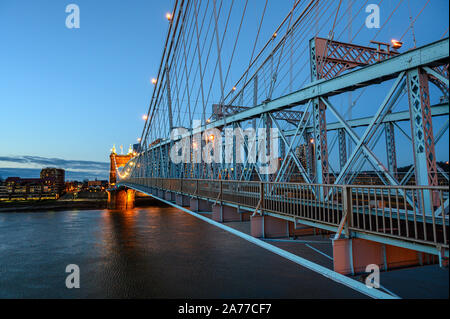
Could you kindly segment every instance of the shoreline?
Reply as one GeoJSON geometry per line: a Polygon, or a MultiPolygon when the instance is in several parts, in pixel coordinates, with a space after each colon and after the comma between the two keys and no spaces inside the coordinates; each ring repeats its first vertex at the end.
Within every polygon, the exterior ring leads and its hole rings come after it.
{"type": "MultiPolygon", "coordinates": [[[[32,203],[15,202],[3,203],[0,202],[0,213],[23,213],[49,211],[64,211],[74,209],[80,210],[101,209],[107,209],[107,199],[78,199],[76,200],[51,200],[32,203]]],[[[161,206],[161,203],[151,198],[136,198],[135,207],[155,206],[161,206]]]]}
{"type": "Polygon", "coordinates": [[[57,211],[75,209],[85,210],[94,209],[107,209],[107,199],[84,199],[82,200],[61,200],[41,202],[31,203],[8,203],[5,205],[0,204],[0,213],[13,213],[28,212],[53,211],[57,211]]]}

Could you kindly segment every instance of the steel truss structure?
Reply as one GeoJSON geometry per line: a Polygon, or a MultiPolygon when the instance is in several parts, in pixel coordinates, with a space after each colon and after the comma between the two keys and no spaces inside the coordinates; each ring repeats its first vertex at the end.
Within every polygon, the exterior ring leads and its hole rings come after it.
{"type": "MultiPolygon", "coordinates": [[[[276,57],[282,58],[286,43],[296,36],[295,29],[321,3],[311,1],[298,12],[297,19],[288,14],[284,35],[265,60],[251,74],[246,70],[240,87],[233,87],[230,94],[225,95],[223,86],[220,102],[212,104],[210,116],[206,117],[204,112],[198,125],[175,126],[172,111],[177,99],[175,90],[178,84],[171,82],[177,71],[169,68],[169,61],[178,57],[165,55],[158,77],[160,83],[156,91],[166,103],[167,131],[158,131],[147,122],[142,135],[141,152],[131,159],[119,174],[120,180],[118,184],[130,187],[165,187],[164,181],[207,181],[211,181],[216,188],[223,183],[263,183],[259,187],[276,202],[276,196],[291,193],[291,189],[306,189],[314,205],[322,207],[333,196],[334,188],[339,193],[337,205],[341,207],[332,228],[321,220],[298,215],[292,217],[297,221],[334,231],[346,221],[352,223],[343,212],[342,192],[346,192],[349,184],[353,194],[346,197],[347,204],[360,194],[370,210],[370,188],[356,185],[366,185],[368,174],[383,189],[373,191],[384,200],[391,195],[404,203],[405,215],[401,218],[431,218],[436,226],[435,218],[440,218],[443,233],[429,242],[426,235],[420,242],[434,245],[440,254],[443,246],[448,257],[448,191],[435,187],[448,184],[449,176],[437,163],[436,146],[443,136],[448,135],[449,45],[448,38],[402,53],[391,50],[389,46],[372,48],[315,37],[307,40],[311,83],[286,95],[272,97],[280,76],[276,71],[263,75],[276,65],[276,57]],[[376,90],[375,96],[383,96],[380,102],[369,101],[366,116],[348,119],[338,102],[341,95],[360,90],[376,90]],[[409,141],[413,165],[400,175],[398,167],[398,138],[409,141]],[[250,140],[244,136],[235,136],[229,145],[225,140],[228,128],[242,133],[249,129],[255,130],[257,139],[262,136],[262,143],[250,140]],[[278,149],[276,171],[265,173],[260,168],[267,166],[267,156],[274,149],[278,149]],[[171,149],[183,142],[187,153],[180,164],[171,160],[171,149]],[[208,163],[201,151],[205,147],[210,153],[219,154],[220,161],[208,163]],[[273,192],[279,183],[290,185],[280,193],[273,192]],[[231,160],[224,161],[224,155],[231,147],[233,156],[231,160]],[[261,84],[264,80],[267,88],[266,95],[261,99],[261,84]],[[436,121],[446,117],[446,121],[435,131],[436,121]],[[267,134],[275,129],[279,132],[275,138],[267,134]],[[175,128],[179,130],[170,138],[170,130],[175,128]],[[260,151],[255,159],[251,154],[256,149],[260,151]],[[418,187],[419,192],[406,186],[418,187]],[[409,123],[409,132],[404,126],[409,123]]],[[[166,41],[166,48],[183,44],[183,34],[176,34],[166,41]]],[[[388,231],[381,231],[372,228],[353,229],[361,236],[371,230],[377,236],[390,236],[388,231]]],[[[188,16],[189,2],[181,1],[175,10],[180,17],[188,16]]],[[[287,208],[280,211],[273,209],[271,213],[291,218],[287,208]]],[[[182,19],[172,21],[171,28],[183,28],[182,19]]],[[[250,208],[261,212],[263,208],[253,202],[250,208]]],[[[155,104],[149,112],[150,121],[155,118],[152,112],[159,106],[155,104]]],[[[384,219],[385,210],[394,207],[390,205],[381,207],[384,219]]],[[[300,205],[302,198],[295,198],[295,203],[300,205]]],[[[200,80],[204,76],[200,67],[200,80]]],[[[374,221],[378,222],[378,212],[374,221]]]]}
{"type": "MultiPolygon", "coordinates": [[[[132,170],[127,168],[133,177],[194,178],[216,179],[220,176],[224,179],[252,180],[293,181],[294,177],[300,182],[326,184],[346,184],[354,182],[364,162],[370,166],[383,184],[393,186],[406,185],[414,175],[416,185],[438,185],[438,175],[448,180],[448,175],[442,173],[437,166],[434,146],[448,129],[448,120],[443,126],[436,137],[433,136],[433,118],[437,117],[448,116],[448,101],[430,106],[430,96],[429,81],[430,76],[438,80],[448,91],[448,78],[436,72],[436,68],[448,66],[448,39],[437,42],[339,76],[329,80],[318,80],[298,91],[253,107],[214,105],[214,115],[210,123],[197,127],[182,135],[177,140],[161,139],[134,158],[130,164],[136,163],[132,170]],[[253,128],[279,128],[280,166],[276,173],[263,177],[254,169],[261,164],[244,161],[239,168],[237,163],[188,163],[174,164],[170,162],[170,147],[176,142],[185,138],[190,138],[218,128],[224,138],[224,128],[244,127],[249,120],[253,128]],[[363,87],[369,88],[374,84],[395,80],[381,104],[375,108],[374,116],[347,120],[337,107],[331,103],[330,98],[337,95],[363,87]],[[411,124],[410,139],[414,148],[414,167],[401,180],[396,171],[396,153],[394,128],[400,123],[408,120],[411,124]],[[339,138],[338,144],[340,168],[336,171],[330,169],[328,162],[328,134],[337,130],[339,138]],[[384,133],[385,139],[387,165],[374,153],[373,148],[384,133]],[[409,102],[409,111],[396,112],[392,109],[406,91],[409,102]],[[354,144],[352,153],[347,154],[346,137],[354,144]],[[327,122],[326,114],[332,114],[338,121],[327,122]],[[355,130],[361,127],[367,127],[361,136],[355,130]],[[284,129],[281,122],[287,122],[291,125],[284,129]],[[301,110],[293,110],[301,106],[301,110]]],[[[244,139],[244,145],[232,145],[233,149],[243,146],[245,154],[249,152],[248,142],[244,139]]],[[[192,143],[190,149],[191,155],[196,152],[192,143]]],[[[203,139],[202,146],[209,143],[203,139]]],[[[222,151],[225,147],[225,143],[221,143],[222,151]]]]}

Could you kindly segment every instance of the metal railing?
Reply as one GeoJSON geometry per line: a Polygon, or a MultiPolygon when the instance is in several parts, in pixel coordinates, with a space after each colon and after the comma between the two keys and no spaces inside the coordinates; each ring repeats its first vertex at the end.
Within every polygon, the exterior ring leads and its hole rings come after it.
{"type": "Polygon", "coordinates": [[[318,225],[329,225],[337,227],[339,233],[344,230],[369,233],[418,243],[427,244],[448,248],[449,217],[448,213],[449,191],[448,187],[406,186],[334,185],[294,183],[282,183],[224,180],[179,179],[140,178],[129,178],[120,182],[161,189],[186,195],[203,197],[216,202],[224,202],[238,205],[258,211],[270,212],[294,217],[306,221],[311,221],[318,225]]]}

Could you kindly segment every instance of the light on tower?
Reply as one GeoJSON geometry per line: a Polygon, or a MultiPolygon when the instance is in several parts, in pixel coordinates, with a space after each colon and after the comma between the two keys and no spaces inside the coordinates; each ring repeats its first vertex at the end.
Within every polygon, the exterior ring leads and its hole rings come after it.
{"type": "Polygon", "coordinates": [[[143,115],[142,118],[143,120],[147,120],[148,118],[148,116],[147,115],[143,115]]]}
{"type": "Polygon", "coordinates": [[[151,82],[154,86],[157,82],[157,79],[156,78],[152,78],[151,82]]]}
{"type": "Polygon", "coordinates": [[[173,20],[172,19],[172,14],[170,13],[166,13],[166,19],[169,21],[173,20]]]}
{"type": "Polygon", "coordinates": [[[395,39],[392,39],[391,42],[393,48],[396,49],[400,49],[402,46],[403,44],[404,43],[395,39]]]}

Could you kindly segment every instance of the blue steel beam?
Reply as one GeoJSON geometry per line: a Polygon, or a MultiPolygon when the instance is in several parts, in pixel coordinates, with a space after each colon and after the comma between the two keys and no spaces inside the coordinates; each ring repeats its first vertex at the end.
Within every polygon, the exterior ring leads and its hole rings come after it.
{"type": "MultiPolygon", "coordinates": [[[[316,81],[305,87],[295,92],[279,98],[264,103],[247,110],[231,115],[201,127],[193,129],[192,132],[183,135],[179,138],[187,137],[210,129],[223,127],[231,123],[245,121],[259,116],[264,113],[287,109],[299,105],[306,104],[309,100],[320,97],[328,97],[392,79],[396,77],[402,72],[419,67],[431,66],[448,63],[449,55],[449,38],[441,40],[396,56],[387,60],[352,71],[330,80],[323,79],[316,81]]],[[[167,140],[153,146],[153,148],[170,142],[167,140]]]]}
{"type": "MultiPolygon", "coordinates": [[[[392,113],[387,114],[381,123],[397,122],[406,121],[410,121],[411,119],[409,110],[403,111],[392,113]]],[[[432,117],[443,116],[448,116],[450,113],[450,108],[448,103],[443,103],[431,106],[431,113],[432,117]]],[[[372,117],[364,117],[362,118],[347,120],[346,121],[349,127],[353,128],[365,126],[369,126],[372,117]]],[[[339,130],[345,127],[339,122],[327,123],[327,131],[339,130]]],[[[284,132],[285,136],[291,136],[295,134],[295,129],[291,129],[284,132]]],[[[313,126],[309,125],[311,126],[306,127],[305,132],[309,133],[313,133],[313,126]]]]}

